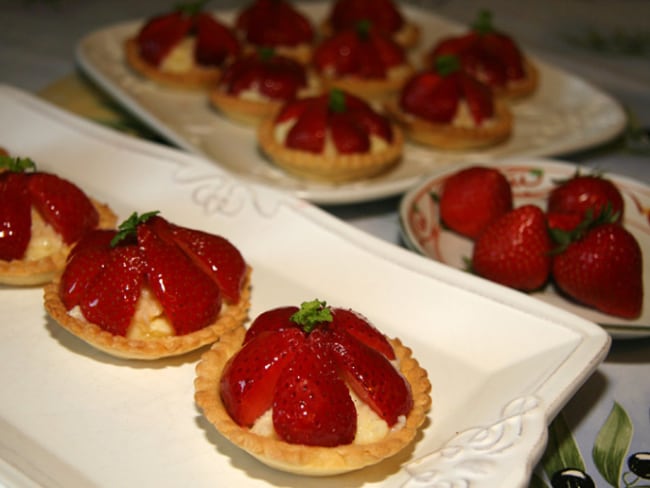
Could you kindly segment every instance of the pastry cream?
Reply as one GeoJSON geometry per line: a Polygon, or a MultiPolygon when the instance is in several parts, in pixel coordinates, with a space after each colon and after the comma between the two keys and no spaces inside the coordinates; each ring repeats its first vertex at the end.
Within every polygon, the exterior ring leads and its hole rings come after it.
{"type": "Polygon", "coordinates": [[[54,254],[64,250],[65,246],[61,235],[56,232],[53,227],[44,220],[36,209],[32,207],[31,212],[31,237],[24,255],[24,259],[30,261],[35,261],[54,254]]]}

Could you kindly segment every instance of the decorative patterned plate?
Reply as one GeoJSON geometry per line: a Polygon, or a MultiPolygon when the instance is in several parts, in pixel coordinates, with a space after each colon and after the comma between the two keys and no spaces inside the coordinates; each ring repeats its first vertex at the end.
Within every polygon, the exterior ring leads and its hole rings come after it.
{"type": "MultiPolygon", "coordinates": [[[[420,436],[410,449],[374,467],[335,478],[336,486],[463,486],[479,488],[525,486],[545,446],[547,425],[603,359],[611,343],[607,334],[591,322],[372,237],[341,222],[312,205],[275,190],[238,180],[205,160],[183,152],[128,137],[74,117],[17,90],[0,85],[0,143],[13,154],[33,158],[41,169],[54,171],[74,181],[98,199],[109,203],[123,219],[134,211],[158,210],[171,221],[219,233],[231,239],[254,269],[251,318],[270,308],[317,298],[361,311],[390,336],[399,336],[428,371],[433,388],[433,407],[420,436]]],[[[0,330],[0,486],[104,486],[213,487],[217,485],[242,487],[283,486],[329,487],[334,480],[299,478],[269,469],[222,438],[200,414],[193,400],[194,367],[200,355],[144,363],[107,357],[57,326],[44,313],[41,288],[0,288],[2,319],[0,330]]]]}
{"type": "MultiPolygon", "coordinates": [[[[408,246],[417,252],[458,269],[466,269],[464,258],[471,257],[472,244],[470,240],[445,229],[440,225],[438,207],[435,197],[448,175],[459,169],[455,168],[437,173],[426,179],[406,193],[400,202],[400,222],[404,238],[408,246]]],[[[545,198],[555,180],[567,179],[579,169],[583,173],[588,170],[568,163],[539,159],[487,164],[499,168],[511,183],[516,206],[527,203],[533,203],[545,208],[545,198]]],[[[643,266],[645,298],[646,305],[640,318],[632,321],[610,316],[571,302],[557,294],[551,285],[532,295],[546,302],[563,308],[602,325],[616,338],[650,336],[650,308],[647,304],[650,299],[650,259],[645,258],[643,266]]],[[[620,189],[624,197],[625,206],[624,225],[635,235],[644,252],[650,248],[650,187],[621,176],[606,174],[620,189]]]]}
{"type": "MultiPolygon", "coordinates": [[[[394,170],[377,178],[336,186],[302,180],[290,176],[263,158],[258,150],[254,129],[230,122],[210,107],[204,95],[162,88],[134,74],[124,63],[123,41],[137,31],[142,21],[134,21],[108,27],[89,34],[78,45],[77,58],[82,69],[121,104],[168,140],[182,148],[213,160],[221,167],[246,179],[281,189],[316,203],[333,204],[366,201],[399,194],[411,187],[422,177],[446,165],[479,160],[494,160],[518,156],[548,156],[569,153],[605,142],[620,133],[625,124],[625,115],[618,102],[584,81],[537,59],[541,75],[541,87],[535,96],[514,106],[515,122],[514,134],[508,142],[489,150],[469,152],[442,152],[411,144],[407,145],[402,163],[394,170]]],[[[405,14],[422,25],[422,49],[427,49],[441,36],[465,28],[417,7],[404,5],[405,14]]],[[[298,4],[313,20],[325,18],[328,3],[298,4]]],[[[233,22],[233,11],[218,13],[225,22],[233,22]]],[[[421,59],[422,51],[416,51],[413,56],[417,63],[421,59]]]]}

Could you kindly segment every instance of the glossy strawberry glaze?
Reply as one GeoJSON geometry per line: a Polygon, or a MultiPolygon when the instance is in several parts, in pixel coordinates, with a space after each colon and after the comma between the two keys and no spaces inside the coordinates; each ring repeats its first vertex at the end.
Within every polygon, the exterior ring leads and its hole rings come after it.
{"type": "Polygon", "coordinates": [[[258,46],[274,47],[285,46],[297,46],[303,44],[311,44],[314,39],[314,30],[308,18],[292,5],[288,0],[255,0],[252,4],[245,8],[238,16],[236,20],[236,29],[241,32],[248,43],[258,46]]]}

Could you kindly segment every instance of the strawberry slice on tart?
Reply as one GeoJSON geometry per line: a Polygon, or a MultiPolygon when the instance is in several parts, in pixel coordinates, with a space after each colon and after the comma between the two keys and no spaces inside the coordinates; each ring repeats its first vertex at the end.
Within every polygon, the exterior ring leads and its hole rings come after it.
{"type": "Polygon", "coordinates": [[[85,234],[93,229],[113,227],[117,219],[109,207],[90,198],[74,183],[55,174],[37,170],[34,161],[28,158],[17,158],[0,154],[0,283],[12,285],[34,285],[47,283],[63,267],[72,246],[85,234]]]}
{"type": "Polygon", "coordinates": [[[420,40],[420,29],[417,24],[406,19],[394,1],[390,0],[337,0],[333,4],[327,17],[322,26],[322,31],[327,35],[354,27],[360,21],[368,21],[387,34],[396,42],[406,48],[413,48],[420,40]]]}
{"type": "Polygon", "coordinates": [[[209,13],[203,10],[204,0],[191,4],[181,5],[174,10],[154,17],[146,21],[136,35],[126,40],[124,45],[127,63],[137,72],[161,84],[178,88],[197,89],[204,89],[213,85],[220,77],[223,66],[240,55],[240,43],[232,29],[209,13]]]}
{"type": "Polygon", "coordinates": [[[323,302],[316,300],[298,306],[281,307],[264,312],[255,319],[247,331],[231,331],[203,355],[196,370],[195,399],[206,417],[225,437],[263,462],[277,469],[302,474],[320,476],[346,472],[374,464],[399,452],[413,440],[431,405],[430,391],[431,386],[426,373],[412,356],[412,352],[397,339],[389,339],[360,314],[343,308],[329,307],[323,302]]]}
{"type": "Polygon", "coordinates": [[[263,47],[275,49],[278,53],[295,59],[302,63],[307,63],[311,57],[315,33],[311,21],[288,0],[255,0],[240,12],[235,21],[235,28],[247,48],[254,50],[263,47]]]}
{"type": "Polygon", "coordinates": [[[505,102],[495,97],[487,86],[462,70],[457,56],[445,55],[436,59],[434,67],[420,71],[407,80],[396,99],[389,100],[385,106],[390,115],[397,120],[411,139],[422,144],[445,150],[459,150],[483,148],[501,143],[508,139],[512,133],[513,119],[512,112],[505,102]]]}
{"type": "Polygon", "coordinates": [[[241,326],[246,318],[250,300],[250,269],[237,248],[224,237],[171,223],[153,212],[141,215],[133,214],[115,230],[100,230],[87,233],[73,249],[63,272],[45,288],[45,309],[65,329],[100,350],[119,357],[139,359],[153,359],[183,354],[213,342],[225,331],[241,326]]]}
{"type": "Polygon", "coordinates": [[[385,32],[375,27],[371,21],[362,20],[348,28],[337,32],[325,39],[315,48],[311,63],[325,88],[339,88],[369,100],[380,100],[397,92],[405,81],[414,71],[403,47],[398,44],[385,32]]]}
{"type": "Polygon", "coordinates": [[[481,11],[469,32],[441,39],[425,56],[425,61],[429,63],[434,62],[437,57],[444,55],[454,55],[458,57],[464,70],[490,87],[497,96],[512,100],[527,97],[536,91],[539,81],[538,71],[533,62],[529,59],[511,36],[497,29],[494,24],[491,12],[487,11],[481,11]]]}
{"type": "Polygon", "coordinates": [[[211,103],[223,113],[232,119],[247,124],[256,125],[279,109],[283,103],[296,97],[313,95],[321,92],[318,80],[312,76],[305,66],[292,58],[277,54],[273,48],[261,48],[251,53],[243,56],[226,67],[218,84],[210,93],[211,103]]]}
{"type": "Polygon", "coordinates": [[[265,154],[280,167],[300,177],[331,182],[345,182],[375,176],[388,170],[399,162],[403,147],[403,136],[401,130],[385,116],[372,108],[370,104],[362,99],[338,89],[333,89],[322,95],[292,100],[284,104],[277,115],[264,121],[258,129],[258,141],[265,154]]]}

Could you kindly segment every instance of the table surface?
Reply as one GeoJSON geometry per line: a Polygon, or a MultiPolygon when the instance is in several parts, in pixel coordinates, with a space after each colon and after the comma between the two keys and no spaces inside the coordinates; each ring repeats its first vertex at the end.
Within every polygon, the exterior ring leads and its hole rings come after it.
{"type": "MultiPolygon", "coordinates": [[[[510,33],[527,49],[540,58],[583,78],[613,96],[630,112],[632,123],[650,128],[650,2],[643,0],[548,0],[544,2],[512,2],[504,0],[425,0],[413,3],[460,22],[469,23],[480,8],[488,8],[493,12],[501,29],[510,33]]],[[[177,3],[148,0],[131,1],[121,0],[86,2],[78,0],[0,0],[0,83],[12,85],[38,94],[48,100],[78,113],[93,111],[93,107],[75,105],[64,93],[72,87],[79,88],[91,98],[96,94],[78,75],[73,51],[80,38],[91,31],[120,21],[147,17],[177,3]]],[[[570,436],[583,459],[585,470],[598,486],[650,486],[650,480],[635,479],[624,462],[618,483],[608,482],[591,454],[599,434],[604,435],[616,420],[627,419],[631,427],[629,445],[623,445],[624,460],[636,453],[650,453],[650,338],[640,338],[614,342],[607,358],[570,401],[551,425],[547,455],[537,470],[530,486],[548,486],[548,480],[540,481],[544,467],[565,468],[561,460],[555,464],[551,455],[557,453],[555,442],[565,426],[570,429],[570,436]]],[[[565,155],[560,159],[631,177],[650,185],[650,149],[647,145],[639,147],[621,138],[613,143],[576,154],[565,155]]],[[[367,203],[323,207],[329,212],[356,227],[401,247],[398,213],[399,196],[367,203]]],[[[242,4],[232,1],[215,2],[214,8],[236,7],[242,4]]]]}

